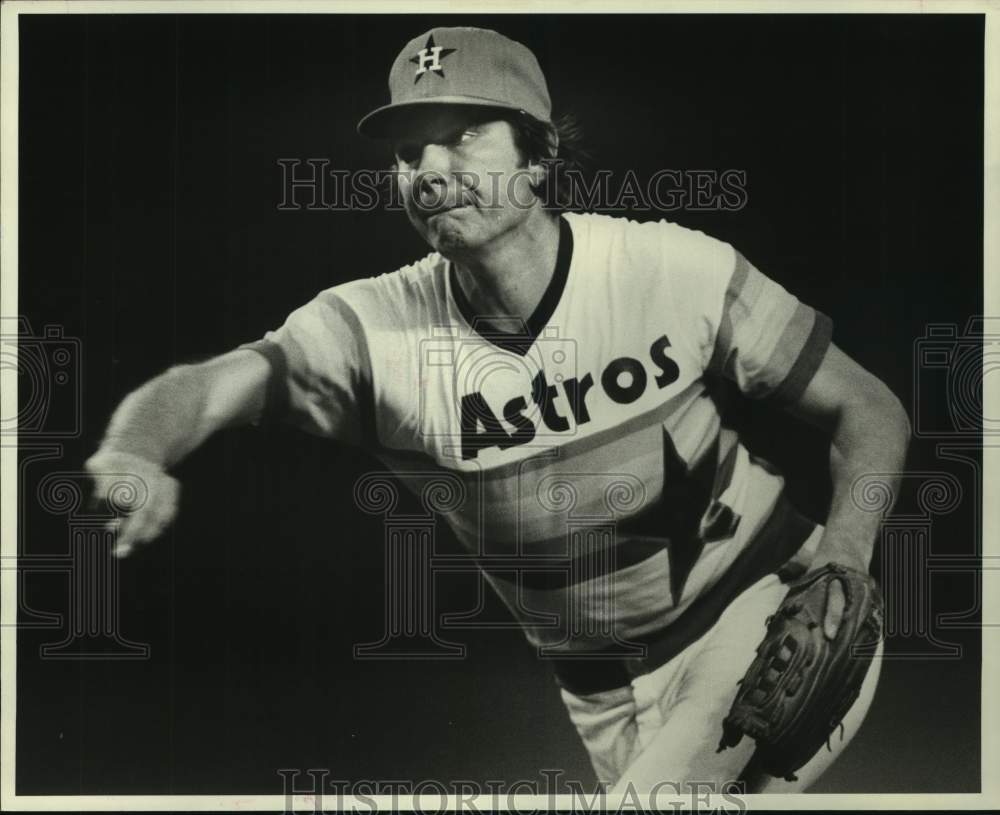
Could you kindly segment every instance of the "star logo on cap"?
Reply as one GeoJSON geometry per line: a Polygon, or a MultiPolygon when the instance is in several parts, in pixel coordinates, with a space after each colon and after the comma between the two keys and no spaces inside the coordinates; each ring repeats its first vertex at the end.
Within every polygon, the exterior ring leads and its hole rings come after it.
{"type": "Polygon", "coordinates": [[[429,71],[433,71],[443,78],[444,74],[441,61],[457,49],[451,48],[445,48],[435,45],[433,35],[430,35],[424,48],[418,51],[416,56],[410,58],[410,62],[418,66],[415,74],[414,85],[429,71]]]}

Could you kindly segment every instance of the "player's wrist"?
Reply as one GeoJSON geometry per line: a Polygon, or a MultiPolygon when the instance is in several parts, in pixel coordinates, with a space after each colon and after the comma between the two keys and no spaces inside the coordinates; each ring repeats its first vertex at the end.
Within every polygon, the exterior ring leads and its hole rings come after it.
{"type": "Polygon", "coordinates": [[[124,473],[142,474],[152,471],[164,472],[165,468],[163,464],[154,460],[147,456],[121,447],[112,440],[105,440],[97,451],[86,460],[85,467],[91,472],[113,470],[124,473]]]}
{"type": "Polygon", "coordinates": [[[829,564],[845,566],[867,574],[870,568],[874,545],[863,541],[847,540],[826,533],[820,540],[811,562],[811,569],[817,569],[829,564]]]}

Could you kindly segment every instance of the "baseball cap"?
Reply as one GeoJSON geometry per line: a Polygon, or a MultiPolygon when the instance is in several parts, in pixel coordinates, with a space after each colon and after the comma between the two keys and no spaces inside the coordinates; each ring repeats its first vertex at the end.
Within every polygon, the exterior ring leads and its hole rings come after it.
{"type": "Polygon", "coordinates": [[[422,105],[435,104],[463,105],[519,111],[547,124],[551,118],[551,104],[545,78],[535,56],[527,47],[492,30],[468,27],[437,27],[409,41],[396,58],[389,74],[390,104],[378,108],[362,118],[357,127],[360,134],[374,138],[386,138],[405,124],[406,116],[422,105]]]}

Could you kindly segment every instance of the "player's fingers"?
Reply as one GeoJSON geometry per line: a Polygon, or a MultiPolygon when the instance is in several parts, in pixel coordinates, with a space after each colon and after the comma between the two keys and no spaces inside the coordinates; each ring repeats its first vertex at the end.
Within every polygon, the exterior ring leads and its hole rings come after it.
{"type": "Polygon", "coordinates": [[[173,519],[176,509],[179,490],[177,482],[168,478],[159,481],[151,488],[146,504],[129,518],[129,537],[126,542],[133,546],[150,542],[159,537],[173,519]]]}
{"type": "Polygon", "coordinates": [[[116,537],[120,534],[123,518],[119,517],[115,517],[104,524],[103,529],[115,535],[116,537]]]}
{"type": "Polygon", "coordinates": [[[140,510],[146,500],[146,490],[136,478],[126,479],[116,475],[110,476],[103,474],[93,477],[91,491],[88,503],[88,508],[91,512],[103,514],[112,513],[118,513],[127,516],[140,510]]]}
{"type": "Polygon", "coordinates": [[[138,545],[147,542],[152,539],[151,530],[154,525],[154,516],[153,507],[155,500],[155,492],[151,490],[147,495],[144,502],[132,513],[126,516],[123,520],[119,539],[119,543],[124,543],[128,548],[129,552],[138,545]]]}
{"type": "Polygon", "coordinates": [[[840,627],[846,604],[846,600],[841,580],[832,580],[829,585],[827,596],[827,603],[824,624],[824,635],[831,640],[835,638],[840,627]]]}
{"type": "Polygon", "coordinates": [[[133,548],[132,546],[118,542],[112,550],[112,554],[115,558],[122,559],[128,556],[132,552],[133,548]]]}
{"type": "Polygon", "coordinates": [[[156,537],[157,521],[155,513],[151,504],[147,505],[130,517],[131,527],[130,541],[133,546],[150,542],[156,537]]]}
{"type": "Polygon", "coordinates": [[[171,524],[176,514],[179,502],[180,483],[171,478],[165,479],[163,490],[159,494],[159,500],[156,505],[156,513],[158,521],[164,528],[171,524]]]}
{"type": "Polygon", "coordinates": [[[176,512],[178,489],[178,483],[172,479],[163,479],[157,486],[156,490],[152,497],[148,509],[147,525],[144,531],[150,541],[160,536],[172,521],[176,512]]]}
{"type": "Polygon", "coordinates": [[[151,506],[144,520],[140,541],[144,543],[151,542],[157,539],[163,532],[168,524],[168,516],[159,508],[151,506]]]}
{"type": "Polygon", "coordinates": [[[135,534],[136,530],[136,520],[135,515],[123,518],[119,518],[109,524],[117,524],[117,538],[112,553],[115,557],[120,558],[128,556],[133,550],[136,540],[135,534]]]}
{"type": "Polygon", "coordinates": [[[90,489],[87,506],[91,512],[95,512],[107,511],[107,503],[108,480],[104,475],[97,473],[91,473],[90,489]]]}

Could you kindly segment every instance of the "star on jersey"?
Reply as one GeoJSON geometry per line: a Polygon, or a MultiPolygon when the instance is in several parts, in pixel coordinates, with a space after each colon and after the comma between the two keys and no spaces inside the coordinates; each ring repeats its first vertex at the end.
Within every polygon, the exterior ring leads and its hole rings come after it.
{"type": "Polygon", "coordinates": [[[415,74],[414,85],[418,82],[425,73],[433,71],[443,78],[444,74],[441,61],[457,49],[451,48],[445,48],[435,45],[433,35],[430,35],[424,48],[418,51],[416,56],[410,58],[410,62],[418,66],[415,74]]]}

